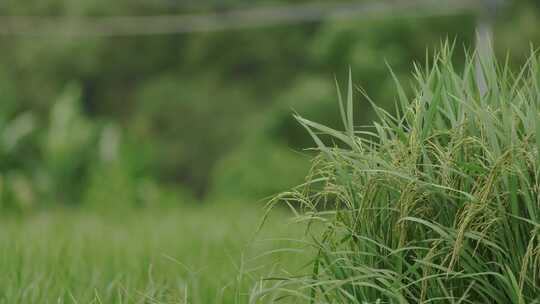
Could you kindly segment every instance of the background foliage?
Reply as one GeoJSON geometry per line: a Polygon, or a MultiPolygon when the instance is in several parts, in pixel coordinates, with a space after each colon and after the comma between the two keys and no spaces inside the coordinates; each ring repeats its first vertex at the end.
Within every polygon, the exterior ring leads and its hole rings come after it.
{"type": "MultiPolygon", "coordinates": [[[[337,21],[244,30],[193,34],[111,37],[27,36],[0,36],[0,160],[2,205],[21,210],[58,203],[79,204],[86,202],[103,205],[115,204],[148,205],[150,197],[164,195],[174,201],[175,196],[188,200],[221,197],[259,199],[302,181],[310,164],[301,150],[312,145],[290,116],[292,109],[318,122],[334,125],[339,121],[335,105],[334,74],[340,82],[350,66],[355,79],[379,105],[385,106],[393,102],[393,86],[386,63],[403,79],[409,76],[413,61],[424,61],[427,48],[431,49],[446,37],[456,40],[456,46],[471,47],[474,36],[475,17],[470,15],[432,18],[401,18],[337,21]]],[[[4,3],[1,8],[5,15],[89,16],[140,15],[213,12],[224,8],[248,5],[246,1],[71,1],[47,0],[4,3]]],[[[540,39],[539,6],[533,1],[509,2],[500,13],[495,27],[497,52],[502,57],[510,50],[512,62],[519,62],[529,48],[529,42],[540,39]]],[[[355,117],[359,124],[369,123],[374,115],[364,102],[355,117]]],[[[278,2],[253,2],[249,5],[270,5],[278,2]]]]}

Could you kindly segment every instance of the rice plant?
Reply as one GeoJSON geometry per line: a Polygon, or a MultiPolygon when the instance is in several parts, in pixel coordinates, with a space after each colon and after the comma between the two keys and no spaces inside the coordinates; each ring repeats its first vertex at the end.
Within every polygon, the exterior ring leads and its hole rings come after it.
{"type": "Polygon", "coordinates": [[[271,291],[279,291],[285,297],[304,298],[310,303],[540,303],[540,68],[537,54],[533,53],[521,70],[513,72],[508,64],[484,60],[481,64],[483,75],[477,76],[475,69],[477,54],[468,53],[463,70],[457,71],[452,61],[453,46],[444,45],[428,66],[416,66],[412,94],[408,94],[397,80],[396,115],[373,105],[379,118],[369,127],[358,127],[353,120],[353,84],[349,79],[347,96],[343,98],[338,87],[339,107],[343,122],[343,130],[339,131],[298,116],[296,118],[312,137],[319,155],[315,158],[313,168],[306,184],[281,195],[271,203],[284,202],[299,210],[298,219],[310,222],[307,234],[312,237],[311,245],[315,250],[309,271],[303,275],[281,278],[271,291]],[[488,87],[483,95],[478,90],[477,77],[484,77],[488,87]]]}

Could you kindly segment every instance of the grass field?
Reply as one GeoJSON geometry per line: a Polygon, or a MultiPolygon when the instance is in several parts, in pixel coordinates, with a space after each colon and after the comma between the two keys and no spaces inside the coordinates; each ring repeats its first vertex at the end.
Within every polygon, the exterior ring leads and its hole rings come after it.
{"type": "MultiPolygon", "coordinates": [[[[281,253],[258,256],[275,248],[287,247],[286,242],[276,238],[297,237],[298,230],[291,232],[284,212],[274,212],[270,231],[264,229],[254,236],[263,214],[260,206],[208,206],[166,210],[141,210],[124,213],[102,214],[94,211],[66,210],[48,211],[18,218],[4,216],[0,223],[0,303],[243,303],[248,301],[247,294],[261,276],[281,267],[281,253]]],[[[288,268],[295,264],[294,259],[287,258],[288,268]]]]}

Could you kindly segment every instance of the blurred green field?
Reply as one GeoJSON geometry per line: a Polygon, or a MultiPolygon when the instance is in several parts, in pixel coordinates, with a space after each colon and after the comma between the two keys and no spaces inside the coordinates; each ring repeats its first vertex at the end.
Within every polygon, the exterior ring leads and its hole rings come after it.
{"type": "Polygon", "coordinates": [[[1,218],[0,227],[0,303],[248,303],[248,293],[261,277],[277,271],[283,266],[289,269],[296,267],[295,259],[290,255],[285,260],[283,253],[270,253],[270,249],[288,247],[287,241],[277,240],[288,237],[297,237],[300,232],[297,225],[288,225],[286,219],[288,215],[283,211],[274,212],[267,227],[255,234],[263,214],[261,208],[236,205],[232,204],[162,210],[132,210],[126,213],[106,214],[76,210],[54,210],[18,218],[1,218]]]}

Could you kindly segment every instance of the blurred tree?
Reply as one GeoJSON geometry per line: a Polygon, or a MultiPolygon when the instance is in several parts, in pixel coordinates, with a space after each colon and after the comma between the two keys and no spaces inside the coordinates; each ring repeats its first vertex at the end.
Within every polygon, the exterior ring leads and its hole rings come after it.
{"type": "MultiPolygon", "coordinates": [[[[113,120],[122,131],[126,162],[112,171],[124,171],[127,176],[114,172],[110,179],[136,187],[141,180],[151,180],[150,184],[181,185],[200,197],[209,192],[245,193],[252,191],[253,196],[266,195],[281,187],[280,182],[262,189],[269,176],[279,176],[291,168],[305,168],[304,159],[288,149],[300,150],[311,145],[290,115],[291,109],[317,120],[339,127],[335,105],[334,74],[339,83],[344,83],[348,68],[352,69],[355,81],[378,104],[391,104],[394,90],[387,63],[401,79],[409,76],[413,61],[424,62],[426,47],[434,50],[444,38],[455,39],[457,48],[470,47],[474,37],[475,17],[465,15],[422,18],[400,18],[339,21],[335,20],[297,25],[195,34],[105,37],[53,36],[0,36],[0,133],[4,138],[0,151],[4,185],[49,185],[47,179],[56,187],[83,191],[89,179],[98,180],[110,174],[94,168],[95,148],[104,122],[113,120]],[[60,106],[56,97],[66,93],[79,101],[75,104],[60,106]],[[59,122],[56,112],[72,112],[69,122],[59,122]],[[68,83],[79,83],[79,89],[65,88],[68,83]],[[273,172],[264,175],[254,170],[273,172]],[[8,179],[8,171],[16,177],[8,179]]],[[[0,5],[4,15],[65,16],[130,16],[164,14],[207,13],[234,7],[277,4],[291,4],[310,1],[276,0],[179,1],[167,0],[120,1],[10,0],[0,5]]],[[[517,61],[529,48],[529,43],[540,41],[540,10],[535,0],[512,1],[502,12],[495,29],[497,54],[504,55],[509,48],[512,53],[511,61],[517,61]]],[[[374,117],[367,102],[359,98],[357,120],[362,125],[374,117]]]]}

